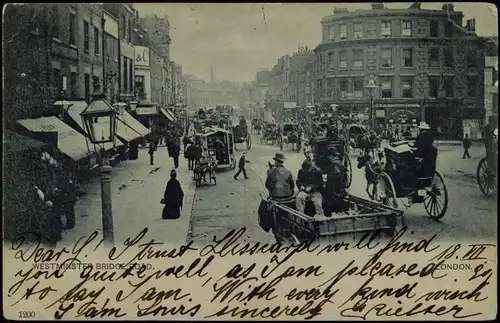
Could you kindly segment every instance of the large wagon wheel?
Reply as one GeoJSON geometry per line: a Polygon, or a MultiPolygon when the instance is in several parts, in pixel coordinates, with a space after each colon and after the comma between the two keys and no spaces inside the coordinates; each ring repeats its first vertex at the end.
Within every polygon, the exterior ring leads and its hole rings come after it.
{"type": "Polygon", "coordinates": [[[343,165],[346,171],[346,177],[347,175],[346,182],[346,187],[349,188],[352,182],[352,168],[351,161],[348,154],[344,154],[343,159],[343,165]]]}
{"type": "Polygon", "coordinates": [[[378,176],[377,187],[374,193],[374,200],[390,207],[394,208],[398,208],[397,196],[394,185],[391,179],[387,173],[381,172],[378,176]]]}
{"type": "Polygon", "coordinates": [[[246,142],[247,150],[250,150],[252,145],[251,138],[251,136],[248,132],[247,135],[246,142]]]}
{"type": "Polygon", "coordinates": [[[212,169],[209,176],[210,176],[210,182],[212,182],[212,179],[214,181],[214,185],[217,185],[215,170],[213,169],[212,169]]]}
{"type": "Polygon", "coordinates": [[[199,172],[197,172],[195,178],[195,184],[197,188],[201,185],[202,178],[202,174],[199,172]]]}
{"type": "Polygon", "coordinates": [[[488,164],[488,161],[486,157],[483,157],[478,164],[476,176],[479,187],[482,193],[486,196],[491,196],[497,194],[497,186],[495,170],[491,169],[488,164]]]}
{"type": "Polygon", "coordinates": [[[448,206],[448,194],[446,186],[443,177],[437,170],[433,177],[431,187],[423,201],[424,207],[427,212],[432,219],[438,220],[444,216],[447,210],[448,206]]]}

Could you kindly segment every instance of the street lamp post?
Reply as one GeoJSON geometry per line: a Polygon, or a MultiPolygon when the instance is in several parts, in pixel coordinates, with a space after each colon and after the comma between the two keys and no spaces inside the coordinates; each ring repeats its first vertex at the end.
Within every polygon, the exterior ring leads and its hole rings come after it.
{"type": "Polygon", "coordinates": [[[370,104],[369,108],[370,120],[372,130],[374,129],[375,121],[375,117],[373,105],[373,95],[377,87],[374,82],[373,78],[370,78],[367,86],[366,87],[370,97],[370,104]]]}
{"type": "MultiPolygon", "coordinates": [[[[114,143],[115,138],[116,120],[116,110],[105,100],[103,92],[93,96],[93,100],[87,108],[80,114],[84,125],[89,136],[89,140],[94,144],[114,143]]],[[[103,231],[103,239],[106,244],[114,246],[114,236],[112,210],[111,179],[110,174],[112,169],[106,157],[106,153],[103,146],[101,152],[101,162],[99,167],[101,187],[102,219],[103,231]]]]}

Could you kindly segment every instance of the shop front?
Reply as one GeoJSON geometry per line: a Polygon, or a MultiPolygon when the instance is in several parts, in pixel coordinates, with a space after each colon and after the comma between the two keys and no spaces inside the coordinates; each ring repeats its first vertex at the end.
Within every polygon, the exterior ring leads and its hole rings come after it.
{"type": "Polygon", "coordinates": [[[58,149],[60,153],[54,158],[62,163],[72,178],[84,174],[90,169],[94,168],[98,165],[97,154],[90,146],[90,142],[86,138],[86,137],[66,124],[55,116],[27,119],[17,121],[22,128],[30,133],[33,138],[49,144],[58,149]]]}
{"type": "Polygon", "coordinates": [[[137,106],[135,110],[135,117],[141,124],[150,129],[157,124],[159,115],[159,110],[157,106],[153,103],[142,101],[140,101],[137,106]]]}

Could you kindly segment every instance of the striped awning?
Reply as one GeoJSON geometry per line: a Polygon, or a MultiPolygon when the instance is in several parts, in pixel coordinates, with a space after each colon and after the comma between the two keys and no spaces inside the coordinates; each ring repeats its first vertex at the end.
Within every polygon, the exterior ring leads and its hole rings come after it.
{"type": "Polygon", "coordinates": [[[166,117],[169,121],[174,122],[176,118],[175,117],[172,112],[171,112],[167,109],[160,108],[161,113],[166,117]]]}

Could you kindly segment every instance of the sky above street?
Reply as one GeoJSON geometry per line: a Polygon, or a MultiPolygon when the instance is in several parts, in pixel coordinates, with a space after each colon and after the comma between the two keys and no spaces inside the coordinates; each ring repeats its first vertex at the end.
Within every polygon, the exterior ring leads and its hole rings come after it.
{"type": "MultiPolygon", "coordinates": [[[[282,55],[296,51],[299,45],[313,48],[321,41],[321,17],[333,14],[334,8],[347,8],[351,11],[358,9],[371,9],[370,3],[309,3],[269,3],[263,4],[251,3],[133,3],[134,7],[138,10],[141,17],[151,14],[155,14],[160,17],[167,15],[171,24],[170,35],[172,40],[171,47],[171,59],[182,65],[184,74],[194,74],[201,79],[210,80],[210,66],[213,66],[215,79],[239,82],[248,82],[254,79],[256,72],[263,69],[270,69],[282,55]]],[[[493,4],[481,3],[454,3],[455,10],[464,12],[464,24],[467,19],[476,18],[476,32],[483,36],[498,36],[497,17],[497,9],[493,4]]],[[[411,3],[383,3],[388,8],[408,8],[411,3]]],[[[444,3],[422,3],[422,9],[440,9],[444,3]]]]}

